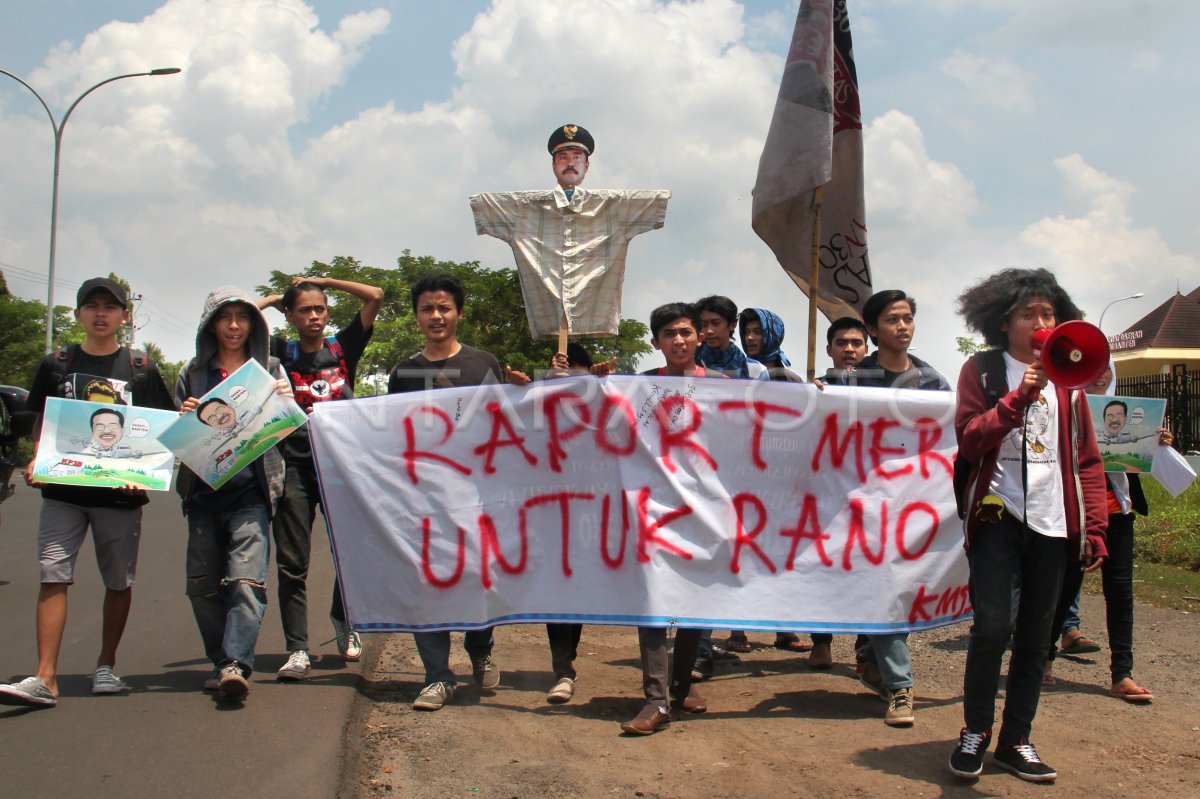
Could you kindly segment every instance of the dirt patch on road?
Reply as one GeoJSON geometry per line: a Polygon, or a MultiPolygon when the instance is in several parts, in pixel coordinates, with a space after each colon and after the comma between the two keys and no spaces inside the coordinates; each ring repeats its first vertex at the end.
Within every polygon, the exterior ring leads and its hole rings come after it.
{"type": "MultiPolygon", "coordinates": [[[[945,765],[962,723],[961,686],[966,644],[966,625],[911,636],[917,699],[917,722],[911,729],[892,729],[882,723],[884,704],[859,684],[852,666],[851,636],[834,636],[835,668],[824,673],[808,669],[804,655],[775,651],[770,634],[751,634],[757,648],[736,663],[719,664],[715,678],[701,685],[711,711],[702,715],[674,714],[670,727],[648,738],[624,736],[617,727],[643,707],[636,632],[631,628],[585,627],[577,661],[579,687],[572,703],[553,707],[544,700],[552,681],[544,626],[526,625],[499,628],[494,654],[504,678],[493,693],[476,689],[458,635],[451,663],[463,681],[452,704],[433,714],[410,709],[424,674],[410,635],[375,637],[377,663],[350,721],[343,796],[579,798],[620,797],[829,797],[1044,796],[1047,789],[1088,797],[1200,797],[1200,635],[1195,614],[1138,607],[1135,679],[1155,691],[1155,703],[1137,707],[1108,696],[1107,648],[1092,659],[1060,658],[1055,669],[1059,685],[1044,693],[1033,737],[1040,754],[1061,773],[1056,787],[1031,785],[988,764],[978,783],[959,783],[945,765]]],[[[1084,596],[1085,627],[1103,640],[1103,598],[1084,596]]]]}

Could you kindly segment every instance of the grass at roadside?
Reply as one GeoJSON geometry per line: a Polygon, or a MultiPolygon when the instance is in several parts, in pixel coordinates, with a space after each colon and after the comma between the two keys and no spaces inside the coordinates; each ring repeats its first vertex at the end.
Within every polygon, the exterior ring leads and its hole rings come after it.
{"type": "MultiPolygon", "coordinates": [[[[1134,594],[1137,601],[1159,607],[1200,612],[1200,572],[1173,566],[1142,562],[1136,562],[1134,573],[1134,594]]],[[[1084,591],[1095,594],[1102,593],[1100,573],[1096,572],[1085,576],[1084,591]]]]}
{"type": "Polygon", "coordinates": [[[1179,497],[1173,498],[1154,479],[1146,478],[1141,481],[1150,511],[1149,516],[1136,518],[1135,535],[1135,554],[1140,562],[1194,568],[1200,567],[1200,481],[1196,481],[1179,497]]]}

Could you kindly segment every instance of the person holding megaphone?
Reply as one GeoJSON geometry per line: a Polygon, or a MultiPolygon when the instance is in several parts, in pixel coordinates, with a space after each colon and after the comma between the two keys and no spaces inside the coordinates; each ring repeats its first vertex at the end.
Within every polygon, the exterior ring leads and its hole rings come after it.
{"type": "Polygon", "coordinates": [[[948,764],[953,775],[971,780],[979,776],[991,738],[1001,664],[1010,639],[1012,647],[1003,713],[992,762],[1025,780],[1037,782],[1055,781],[1058,773],[1041,759],[1029,739],[1040,696],[1050,633],[1067,563],[1085,571],[1097,568],[1107,554],[1104,535],[1108,519],[1103,465],[1083,387],[1096,380],[1107,364],[1107,347],[1094,343],[1099,330],[1078,321],[1082,315],[1050,271],[1006,268],[961,293],[957,308],[969,329],[982,335],[991,350],[970,357],[959,376],[955,425],[960,457],[970,465],[962,500],[970,600],[974,611],[964,675],[964,726],[948,764]]]}

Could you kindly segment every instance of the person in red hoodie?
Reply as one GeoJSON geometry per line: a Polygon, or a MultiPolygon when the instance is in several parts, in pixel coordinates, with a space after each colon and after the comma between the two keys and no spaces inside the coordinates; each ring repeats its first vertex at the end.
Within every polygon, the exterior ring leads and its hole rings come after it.
{"type": "Polygon", "coordinates": [[[1075,560],[1082,571],[1097,568],[1105,556],[1106,497],[1103,467],[1085,394],[1051,384],[1032,347],[1034,333],[1082,315],[1049,270],[1006,269],[969,288],[958,299],[958,311],[969,328],[982,335],[994,352],[971,357],[959,375],[955,426],[960,456],[971,463],[965,503],[965,544],[970,571],[969,594],[974,613],[964,675],[964,727],[948,764],[953,775],[974,780],[982,771],[983,757],[991,741],[1001,663],[1010,640],[1012,645],[1002,722],[993,759],[995,764],[1028,781],[1045,782],[1057,779],[1057,772],[1041,760],[1029,739],[1040,696],[1050,630],[1068,561],[1075,560]],[[1005,385],[986,384],[989,375],[1003,375],[1005,385]]]}

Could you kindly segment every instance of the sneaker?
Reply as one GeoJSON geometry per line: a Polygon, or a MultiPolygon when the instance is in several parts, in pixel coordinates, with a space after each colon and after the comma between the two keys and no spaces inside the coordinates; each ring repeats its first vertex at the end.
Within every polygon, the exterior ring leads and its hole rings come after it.
{"type": "Polygon", "coordinates": [[[413,704],[414,710],[433,711],[439,710],[454,697],[454,685],[440,682],[434,682],[422,689],[413,704]]]}
{"type": "Polygon", "coordinates": [[[983,757],[990,743],[991,735],[991,730],[980,732],[971,732],[964,726],[960,732],[960,739],[958,745],[952,753],[949,760],[949,770],[957,777],[968,779],[975,779],[981,774],[983,765],[983,757]]]}
{"type": "Polygon", "coordinates": [[[486,689],[494,689],[500,684],[500,673],[491,655],[478,658],[472,658],[472,668],[474,681],[480,687],[486,689]]]}
{"type": "Polygon", "coordinates": [[[119,694],[129,690],[129,686],[116,676],[111,666],[100,666],[93,672],[92,693],[97,695],[110,694],[119,694]]]}
{"type": "Polygon", "coordinates": [[[552,704],[562,704],[570,701],[573,696],[575,688],[575,680],[568,677],[561,677],[547,694],[547,701],[552,704]]]}
{"type": "Polygon", "coordinates": [[[309,676],[311,669],[311,663],[309,653],[305,650],[297,650],[290,653],[286,662],[277,672],[277,680],[284,681],[296,681],[305,679],[309,676]]]}
{"type": "Polygon", "coordinates": [[[891,692],[884,718],[885,723],[889,726],[911,726],[915,721],[912,687],[903,687],[891,692]]]}
{"type": "Polygon", "coordinates": [[[701,655],[696,658],[693,665],[691,673],[691,677],[693,681],[704,681],[712,678],[714,673],[714,665],[713,660],[701,655]]]}
{"type": "Polygon", "coordinates": [[[740,662],[740,657],[736,654],[720,644],[712,643],[712,660],[722,662],[740,662]]]}
{"type": "Polygon", "coordinates": [[[57,703],[57,699],[41,679],[35,676],[31,676],[15,683],[0,685],[0,704],[36,707],[54,707],[57,703]]]}
{"type": "Polygon", "coordinates": [[[855,667],[861,683],[876,694],[886,702],[890,702],[891,693],[884,684],[877,664],[872,661],[859,661],[855,667]]]}
{"type": "Polygon", "coordinates": [[[331,618],[335,632],[338,650],[346,661],[355,662],[361,659],[362,645],[359,635],[344,622],[331,618]]]}
{"type": "Polygon", "coordinates": [[[202,685],[203,690],[208,691],[218,691],[220,687],[220,670],[214,669],[208,677],[204,681],[202,685]]]}
{"type": "Polygon", "coordinates": [[[1054,781],[1058,776],[1056,771],[1048,765],[1041,761],[1032,744],[1027,741],[1013,745],[999,745],[993,755],[995,764],[1015,774],[1023,780],[1034,782],[1045,782],[1054,781]]]}
{"type": "Polygon", "coordinates": [[[344,640],[344,647],[339,646],[339,650],[346,661],[356,662],[361,659],[362,649],[362,643],[358,633],[352,630],[349,630],[344,640]]]}
{"type": "Polygon", "coordinates": [[[223,698],[236,701],[244,699],[249,690],[249,684],[236,661],[234,661],[219,670],[219,690],[223,698]]]}

